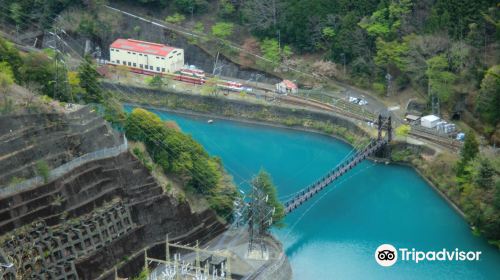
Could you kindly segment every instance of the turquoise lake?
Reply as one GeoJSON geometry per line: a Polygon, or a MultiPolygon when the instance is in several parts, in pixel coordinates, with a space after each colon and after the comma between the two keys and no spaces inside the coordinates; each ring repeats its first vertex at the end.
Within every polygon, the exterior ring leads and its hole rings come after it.
{"type": "MultiPolygon", "coordinates": [[[[327,187],[323,192],[286,218],[287,227],[274,232],[284,245],[293,270],[294,279],[306,280],[319,279],[500,279],[500,252],[480,237],[473,236],[466,222],[411,168],[393,165],[377,164],[366,160],[334,184],[327,187]],[[449,249],[447,250],[482,251],[480,261],[440,261],[415,263],[398,261],[393,267],[381,267],[375,262],[374,255],[376,248],[383,243],[393,244],[396,248],[413,248],[423,251],[449,249]]],[[[339,163],[353,149],[349,145],[329,137],[317,134],[221,120],[208,124],[207,119],[159,111],[155,111],[162,119],[176,121],[184,132],[190,134],[205,147],[210,154],[221,158],[227,170],[234,178],[235,183],[245,189],[247,181],[263,167],[271,174],[282,198],[297,191],[315,180],[339,163]]]]}

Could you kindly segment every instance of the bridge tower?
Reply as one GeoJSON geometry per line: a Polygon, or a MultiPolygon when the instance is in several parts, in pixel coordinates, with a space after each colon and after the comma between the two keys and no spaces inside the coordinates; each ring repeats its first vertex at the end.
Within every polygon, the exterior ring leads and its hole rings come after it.
{"type": "Polygon", "coordinates": [[[387,144],[381,149],[376,153],[376,156],[382,158],[389,158],[390,156],[390,143],[392,140],[393,129],[392,128],[392,118],[389,114],[389,116],[385,117],[380,114],[379,114],[378,118],[377,127],[378,131],[377,140],[380,141],[383,139],[383,131],[385,130],[386,133],[385,136],[387,140],[387,144]]]}

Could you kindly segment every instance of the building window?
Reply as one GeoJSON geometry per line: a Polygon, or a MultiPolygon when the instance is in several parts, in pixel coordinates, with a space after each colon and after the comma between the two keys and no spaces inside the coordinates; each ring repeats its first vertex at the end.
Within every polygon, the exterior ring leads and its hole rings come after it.
{"type": "Polygon", "coordinates": [[[175,49],[174,51],[172,51],[173,54],[177,52],[175,49]]]}
{"type": "Polygon", "coordinates": [[[140,64],[140,68],[143,68],[143,64],[140,64]]]}
{"type": "Polygon", "coordinates": [[[128,66],[131,66],[131,62],[128,62],[128,66]]]}
{"type": "Polygon", "coordinates": [[[123,65],[126,65],[126,63],[127,62],[123,61],[123,65]]]}
{"type": "Polygon", "coordinates": [[[160,67],[156,67],[156,71],[159,72],[160,72],[160,67]]]}
{"type": "Polygon", "coordinates": [[[163,57],[160,59],[165,60],[165,58],[163,57]]]}
{"type": "Polygon", "coordinates": [[[179,56],[181,54],[179,53],[176,55],[179,56]]]}
{"type": "Polygon", "coordinates": [[[173,57],[171,56],[167,58],[171,59],[173,57]]]}
{"type": "Polygon", "coordinates": [[[139,55],[140,56],[142,56],[141,52],[139,55]]]}
{"type": "Polygon", "coordinates": [[[136,63],[133,63],[133,66],[136,67],[136,63]]]}
{"type": "Polygon", "coordinates": [[[132,54],[135,55],[137,54],[133,52],[132,54]]]}
{"type": "Polygon", "coordinates": [[[109,49],[112,51],[114,51],[114,49],[109,49]]]}
{"type": "Polygon", "coordinates": [[[162,72],[165,72],[165,68],[162,68],[162,72]]]}
{"type": "Polygon", "coordinates": [[[156,59],[159,59],[158,55],[157,57],[156,55],[156,59]]]}
{"type": "Polygon", "coordinates": [[[153,70],[154,69],[153,66],[150,66],[150,70],[153,70]]]}
{"type": "Polygon", "coordinates": [[[130,54],[130,52],[126,52],[129,54],[130,54]]]}
{"type": "Polygon", "coordinates": [[[120,60],[116,60],[116,63],[119,64],[120,62],[120,60]]]}
{"type": "Polygon", "coordinates": [[[117,52],[119,52],[119,50],[117,49],[114,50],[117,52]]]}

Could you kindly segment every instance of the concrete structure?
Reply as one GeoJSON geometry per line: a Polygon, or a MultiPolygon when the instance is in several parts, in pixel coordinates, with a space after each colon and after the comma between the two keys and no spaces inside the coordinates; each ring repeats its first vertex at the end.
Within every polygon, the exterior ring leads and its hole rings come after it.
{"type": "Polygon", "coordinates": [[[437,126],[438,122],[440,122],[440,118],[434,115],[429,115],[425,116],[420,119],[421,123],[421,126],[428,128],[433,128],[437,126]]]}
{"type": "Polygon", "coordinates": [[[290,93],[294,94],[298,93],[298,87],[296,84],[289,80],[284,80],[281,82],[276,84],[276,91],[279,93],[283,94],[290,93]]]}
{"type": "Polygon", "coordinates": [[[116,39],[110,46],[110,60],[111,64],[122,65],[155,73],[172,73],[181,69],[184,65],[184,50],[182,49],[171,47],[166,45],[130,39],[116,39]]]}
{"type": "Polygon", "coordinates": [[[409,123],[414,123],[420,120],[421,117],[416,115],[411,114],[407,114],[405,118],[409,123]]]}

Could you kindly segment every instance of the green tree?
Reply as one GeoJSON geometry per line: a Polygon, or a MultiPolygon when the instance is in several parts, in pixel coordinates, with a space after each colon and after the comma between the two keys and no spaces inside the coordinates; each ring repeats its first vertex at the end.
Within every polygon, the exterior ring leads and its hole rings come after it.
{"type": "Polygon", "coordinates": [[[401,22],[405,16],[411,12],[412,2],[411,0],[402,0],[398,1],[391,1],[389,5],[380,9],[376,11],[368,18],[364,18],[359,24],[362,28],[366,30],[370,35],[386,39],[390,39],[397,32],[401,26],[401,22]]]}
{"type": "Polygon", "coordinates": [[[70,90],[73,97],[77,97],[77,99],[82,99],[84,94],[85,94],[85,90],[81,87],[80,82],[80,80],[78,76],[78,72],[74,71],[69,71],[67,74],[67,80],[70,87],[70,90]]]}
{"type": "Polygon", "coordinates": [[[456,75],[449,71],[449,64],[447,58],[443,55],[437,55],[427,60],[427,67],[426,74],[428,78],[429,88],[429,95],[437,95],[443,103],[449,101],[453,91],[452,86],[456,78],[456,75]]]}
{"type": "Polygon", "coordinates": [[[165,21],[169,23],[175,24],[179,24],[183,22],[185,20],[185,16],[181,14],[177,13],[174,14],[166,17],[165,21]]]}
{"type": "Polygon", "coordinates": [[[149,86],[155,88],[160,89],[164,86],[166,85],[165,81],[161,75],[156,75],[152,77],[148,77],[146,81],[149,86]]]}
{"type": "Polygon", "coordinates": [[[464,140],[464,144],[463,147],[461,151],[461,155],[462,159],[468,162],[476,157],[479,152],[479,144],[476,138],[475,134],[471,129],[466,135],[464,140]]]}
{"type": "Polygon", "coordinates": [[[44,182],[47,183],[50,175],[50,168],[47,163],[46,161],[40,160],[41,161],[37,161],[35,165],[37,175],[43,178],[44,182]]]}
{"type": "Polygon", "coordinates": [[[494,183],[494,179],[495,171],[491,163],[488,159],[484,158],[481,158],[483,159],[480,159],[480,165],[474,179],[476,184],[480,187],[485,189],[489,189],[493,187],[494,183]]]}
{"type": "Polygon", "coordinates": [[[50,58],[46,53],[40,52],[38,53],[30,53],[25,56],[23,60],[23,64],[19,70],[21,78],[23,82],[26,86],[32,90],[35,90],[43,94],[53,97],[54,95],[53,88],[53,84],[55,73],[55,69],[54,64],[50,58]]]}
{"type": "Polygon", "coordinates": [[[484,121],[488,124],[492,126],[496,126],[500,121],[500,65],[495,65],[488,69],[481,83],[480,91],[476,101],[476,111],[479,115],[480,119],[484,121]]]}
{"type": "Polygon", "coordinates": [[[278,41],[275,39],[265,39],[261,42],[260,46],[263,57],[273,62],[274,63],[279,63],[281,59],[280,58],[280,51],[278,41]]]}
{"type": "Polygon", "coordinates": [[[125,125],[126,137],[133,141],[141,141],[147,143],[145,144],[153,143],[152,139],[156,139],[155,135],[157,134],[162,130],[163,124],[161,120],[157,115],[146,110],[141,108],[135,108],[128,116],[125,125]]]}
{"type": "Polygon", "coordinates": [[[212,35],[220,39],[225,39],[233,33],[234,25],[233,23],[223,22],[219,22],[214,25],[213,25],[211,29],[212,35]]]}
{"type": "Polygon", "coordinates": [[[193,30],[194,32],[199,33],[204,33],[204,29],[205,27],[203,23],[202,22],[198,22],[194,25],[193,30]]]}
{"type": "MultiPolygon", "coordinates": [[[[278,227],[283,227],[284,225],[283,220],[285,216],[283,204],[279,201],[276,187],[273,183],[270,174],[263,170],[260,170],[258,174],[253,178],[252,182],[252,186],[258,191],[262,192],[267,195],[267,205],[272,209],[274,209],[274,213],[272,217],[273,222],[272,224],[278,227]]],[[[268,224],[264,223],[265,226],[269,226],[268,224]]]]}
{"type": "Polygon", "coordinates": [[[325,38],[325,39],[329,41],[333,40],[336,34],[335,28],[327,26],[322,29],[322,34],[325,38]]]}
{"type": "Polygon", "coordinates": [[[0,62],[4,62],[8,64],[11,68],[13,75],[14,80],[18,82],[20,81],[19,69],[23,63],[22,59],[17,50],[11,43],[4,39],[5,38],[0,37],[0,62]]]}
{"type": "Polygon", "coordinates": [[[408,44],[406,41],[400,42],[396,40],[388,42],[378,38],[376,42],[376,47],[377,51],[376,55],[374,59],[376,65],[384,68],[392,74],[396,73],[396,72],[405,70],[408,63],[406,57],[409,50],[408,44]]]}
{"type": "Polygon", "coordinates": [[[80,65],[78,69],[78,77],[80,80],[80,86],[85,90],[85,94],[83,97],[84,101],[90,103],[102,103],[104,96],[102,89],[100,87],[98,79],[99,75],[95,68],[94,64],[89,56],[86,56],[83,61],[80,65]]]}
{"type": "Polygon", "coordinates": [[[224,17],[230,16],[235,12],[235,8],[231,1],[227,0],[219,0],[219,14],[224,17]]]}
{"type": "Polygon", "coordinates": [[[471,167],[470,162],[476,157],[479,152],[479,145],[475,136],[474,132],[471,130],[466,133],[464,144],[461,151],[461,158],[457,164],[457,177],[459,177],[459,180],[464,181],[462,180],[468,181],[472,172],[474,171],[472,165],[471,167]]]}
{"type": "Polygon", "coordinates": [[[14,2],[9,6],[10,18],[14,21],[16,25],[20,25],[24,22],[23,17],[23,8],[20,3],[14,2]]]}
{"type": "Polygon", "coordinates": [[[411,130],[411,126],[409,125],[402,125],[398,127],[395,130],[396,135],[399,136],[403,137],[407,137],[411,130]]]}
{"type": "Polygon", "coordinates": [[[2,62],[1,64],[0,62],[0,92],[1,92],[3,96],[4,106],[7,106],[8,102],[7,94],[11,86],[14,82],[14,76],[10,67],[6,62],[2,62]]]}

